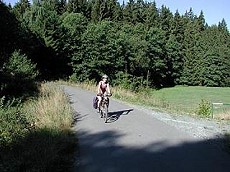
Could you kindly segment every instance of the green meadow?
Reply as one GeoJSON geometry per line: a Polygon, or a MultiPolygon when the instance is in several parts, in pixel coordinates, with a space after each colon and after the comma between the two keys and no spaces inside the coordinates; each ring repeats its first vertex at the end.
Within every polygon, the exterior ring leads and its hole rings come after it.
{"type": "MultiPolygon", "coordinates": [[[[182,111],[190,113],[195,113],[195,111],[201,102],[201,100],[205,100],[209,102],[210,103],[223,103],[230,104],[230,88],[228,87],[211,87],[191,86],[187,86],[189,87],[183,86],[178,86],[170,88],[165,88],[158,90],[152,90],[150,94],[153,98],[161,100],[163,102],[165,101],[166,104],[168,104],[168,108],[173,110],[182,111]]],[[[229,109],[230,111],[230,107],[229,105],[229,109]]]]}

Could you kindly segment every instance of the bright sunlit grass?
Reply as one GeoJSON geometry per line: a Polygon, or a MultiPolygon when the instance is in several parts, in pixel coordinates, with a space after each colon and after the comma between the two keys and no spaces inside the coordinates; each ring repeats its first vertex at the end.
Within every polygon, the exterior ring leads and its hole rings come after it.
{"type": "Polygon", "coordinates": [[[66,129],[70,129],[72,120],[72,109],[69,104],[68,100],[66,96],[61,89],[54,85],[55,84],[48,83],[50,84],[42,84],[40,90],[40,95],[37,100],[29,102],[25,107],[28,114],[34,118],[37,127],[42,128],[48,128],[65,130],[66,129]]]}
{"type": "MultiPolygon", "coordinates": [[[[171,108],[178,111],[191,113],[195,113],[196,110],[198,106],[202,99],[207,101],[211,103],[230,103],[230,88],[228,87],[208,87],[192,86],[188,87],[184,86],[175,86],[177,87],[168,88],[164,88],[160,90],[152,90],[151,92],[151,96],[156,98],[157,99],[161,99],[167,101],[171,108]]],[[[229,109],[230,111],[230,106],[229,109]]]]}

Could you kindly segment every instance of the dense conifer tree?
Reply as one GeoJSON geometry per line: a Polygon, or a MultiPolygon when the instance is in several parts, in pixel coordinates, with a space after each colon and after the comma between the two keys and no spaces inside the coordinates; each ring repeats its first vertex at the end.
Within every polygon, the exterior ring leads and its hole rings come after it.
{"type": "MultiPolygon", "coordinates": [[[[68,76],[72,75],[72,78],[82,81],[89,79],[96,79],[103,73],[107,73],[112,77],[115,84],[132,85],[132,88],[142,85],[156,87],[172,86],[178,84],[193,85],[216,86],[230,86],[230,35],[225,20],[220,21],[217,25],[209,26],[205,21],[205,17],[202,10],[199,15],[194,14],[192,8],[184,14],[179,14],[178,10],[174,15],[165,5],[158,9],[155,2],[146,2],[142,0],[130,0],[126,3],[121,4],[116,0],[34,0],[31,5],[28,0],[20,0],[16,5],[11,8],[0,2],[0,51],[1,67],[6,63],[13,52],[19,50],[35,63],[44,77],[50,78],[68,76]]],[[[4,73],[1,68],[1,75],[4,73]]]]}

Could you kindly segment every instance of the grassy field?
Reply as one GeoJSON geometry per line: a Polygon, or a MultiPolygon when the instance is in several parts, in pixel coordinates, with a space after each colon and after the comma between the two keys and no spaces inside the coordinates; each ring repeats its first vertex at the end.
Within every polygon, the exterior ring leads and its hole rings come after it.
{"type": "Polygon", "coordinates": [[[218,87],[205,87],[193,86],[187,87],[181,86],[177,86],[175,87],[169,88],[165,88],[155,91],[157,90],[152,90],[152,95],[161,98],[159,97],[164,97],[167,101],[173,104],[183,105],[184,107],[195,106],[199,103],[202,98],[211,102],[230,102],[230,88],[228,87],[222,87],[224,88],[218,87]]]}
{"type": "MultiPolygon", "coordinates": [[[[230,103],[230,88],[222,88],[200,87],[193,87],[177,86],[170,88],[164,88],[159,90],[149,89],[145,90],[135,93],[115,87],[114,90],[115,97],[121,99],[134,103],[142,105],[146,105],[159,110],[168,111],[174,113],[181,114],[185,113],[191,115],[197,115],[197,111],[199,110],[202,99],[209,104],[211,109],[211,103],[215,102],[230,103]]],[[[230,117],[229,110],[230,112],[230,106],[226,106],[227,110],[226,109],[225,114],[217,115],[215,110],[214,113],[217,117],[223,118],[222,117],[226,118],[230,117]]]]}
{"type": "MultiPolygon", "coordinates": [[[[198,107],[201,102],[201,100],[205,100],[210,103],[230,103],[230,88],[228,87],[223,88],[219,87],[203,87],[195,86],[197,87],[192,87],[176,86],[178,87],[166,88],[159,90],[152,90],[150,93],[151,96],[157,99],[160,99],[168,104],[168,108],[180,112],[186,112],[190,114],[195,114],[198,107]]],[[[230,105],[225,107],[219,107],[221,108],[225,108],[229,109],[225,113],[229,113],[230,109],[230,105]]],[[[213,114],[217,113],[215,110],[213,114]]]]}
{"type": "Polygon", "coordinates": [[[77,143],[75,135],[71,129],[73,121],[73,112],[68,100],[68,99],[61,89],[54,84],[50,83],[46,83],[41,85],[38,98],[37,96],[26,102],[15,111],[15,107],[9,107],[5,108],[1,106],[2,110],[10,116],[15,116],[15,118],[11,118],[8,122],[5,120],[1,120],[1,113],[0,116],[0,140],[2,144],[0,144],[0,171],[6,172],[15,171],[73,171],[73,165],[75,160],[76,144],[77,143]]]}

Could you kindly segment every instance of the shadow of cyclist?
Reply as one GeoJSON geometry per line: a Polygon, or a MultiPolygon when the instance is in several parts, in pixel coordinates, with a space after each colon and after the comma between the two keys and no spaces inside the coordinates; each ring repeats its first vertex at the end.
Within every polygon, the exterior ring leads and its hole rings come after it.
{"type": "Polygon", "coordinates": [[[135,109],[126,109],[128,110],[123,110],[111,112],[108,113],[109,120],[108,123],[114,122],[118,120],[119,119],[121,115],[127,115],[132,111],[135,109]]]}

